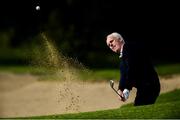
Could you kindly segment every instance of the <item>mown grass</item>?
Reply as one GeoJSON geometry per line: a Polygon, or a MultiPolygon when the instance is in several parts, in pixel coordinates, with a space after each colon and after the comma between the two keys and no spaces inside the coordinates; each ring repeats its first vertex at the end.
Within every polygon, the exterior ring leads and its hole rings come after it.
{"type": "Polygon", "coordinates": [[[180,63],[174,63],[176,64],[172,64],[160,65],[155,66],[155,68],[160,76],[163,76],[175,74],[179,74],[180,72],[180,63]]]}
{"type": "MultiPolygon", "coordinates": [[[[91,69],[89,70],[84,72],[84,71],[79,70],[79,74],[81,79],[91,81],[95,81],[108,80],[112,79],[117,80],[119,80],[120,76],[120,72],[119,69],[91,69]]],[[[45,71],[42,67],[40,68],[34,68],[31,66],[0,66],[0,72],[4,71],[8,72],[12,72],[17,74],[21,74],[28,73],[35,75],[46,75],[48,74],[46,70],[45,71]]],[[[175,63],[177,64],[173,64],[159,65],[155,66],[156,71],[158,72],[159,76],[164,77],[169,76],[175,74],[180,74],[180,63],[175,63]]]]}
{"type": "Polygon", "coordinates": [[[118,80],[120,76],[120,71],[117,69],[92,69],[94,70],[90,70],[90,72],[86,73],[81,73],[80,71],[80,75],[81,79],[87,80],[90,81],[101,81],[113,79],[114,80],[118,80]]]}
{"type": "MultiPolygon", "coordinates": [[[[102,80],[100,79],[108,80],[112,79],[117,80],[119,80],[120,76],[120,72],[119,69],[95,69],[91,71],[93,72],[83,78],[87,78],[92,79],[98,80],[96,79],[102,80]]],[[[163,77],[170,76],[174,74],[180,74],[180,63],[175,63],[177,64],[171,64],[159,65],[155,66],[155,68],[159,76],[163,77]]]]}
{"type": "Polygon", "coordinates": [[[0,66],[0,72],[10,72],[18,74],[22,74],[27,73],[41,75],[42,74],[46,74],[44,73],[42,68],[35,68],[31,66],[20,66],[16,65],[18,66],[0,66]]]}
{"type": "Polygon", "coordinates": [[[176,118],[176,119],[180,118],[180,90],[174,90],[174,91],[160,95],[160,97],[158,98],[156,103],[152,105],[147,105],[143,106],[135,107],[131,104],[125,105],[117,109],[105,110],[101,111],[87,112],[71,114],[61,114],[57,115],[41,116],[27,117],[25,118],[34,119],[45,119],[43,118],[50,119],[132,119],[172,119],[176,118]]]}

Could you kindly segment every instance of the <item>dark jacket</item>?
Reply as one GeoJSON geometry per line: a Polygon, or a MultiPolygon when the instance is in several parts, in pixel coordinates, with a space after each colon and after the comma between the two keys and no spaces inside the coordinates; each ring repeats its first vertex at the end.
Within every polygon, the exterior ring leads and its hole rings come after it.
{"type": "Polygon", "coordinates": [[[120,90],[124,90],[126,88],[130,90],[134,87],[138,88],[142,88],[147,85],[153,86],[155,85],[159,85],[159,79],[157,74],[155,70],[153,64],[152,66],[151,59],[147,56],[149,55],[145,48],[145,46],[140,44],[130,43],[125,43],[123,49],[123,55],[120,61],[120,67],[121,77],[119,83],[119,88],[120,90]]]}

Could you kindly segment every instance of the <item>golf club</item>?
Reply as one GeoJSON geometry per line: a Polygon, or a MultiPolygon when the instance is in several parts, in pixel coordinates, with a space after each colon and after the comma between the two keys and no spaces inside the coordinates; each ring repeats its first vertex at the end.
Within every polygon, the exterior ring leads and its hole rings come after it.
{"type": "Polygon", "coordinates": [[[110,80],[110,85],[111,87],[116,93],[117,94],[123,99],[123,98],[117,91],[116,89],[115,91],[114,85],[114,81],[112,80],[110,80]]]}

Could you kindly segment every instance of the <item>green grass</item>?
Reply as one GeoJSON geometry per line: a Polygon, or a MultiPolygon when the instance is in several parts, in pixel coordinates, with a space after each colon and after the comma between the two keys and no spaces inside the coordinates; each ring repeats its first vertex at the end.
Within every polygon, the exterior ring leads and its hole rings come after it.
{"type": "Polygon", "coordinates": [[[117,69],[93,69],[95,70],[90,70],[90,72],[86,73],[80,73],[81,79],[87,80],[90,81],[100,81],[104,80],[102,81],[106,80],[115,79],[113,80],[118,80],[120,76],[120,71],[117,69]]]}
{"type": "MultiPolygon", "coordinates": [[[[97,81],[114,79],[115,80],[119,80],[120,76],[120,72],[119,69],[92,69],[94,70],[90,70],[87,72],[79,72],[80,74],[81,79],[91,81],[97,81]]],[[[34,68],[31,66],[0,66],[0,72],[4,71],[8,72],[12,72],[20,74],[29,73],[36,75],[45,75],[47,71],[43,70],[43,68],[34,68]]],[[[159,75],[159,76],[164,77],[169,76],[175,74],[180,74],[180,63],[176,63],[178,64],[171,64],[155,66],[155,68],[157,71],[159,75]]]]}
{"type": "Polygon", "coordinates": [[[36,75],[40,75],[45,74],[43,69],[41,68],[35,68],[31,66],[0,66],[0,72],[10,72],[18,74],[23,74],[28,73],[36,75]]]}
{"type": "Polygon", "coordinates": [[[175,74],[180,74],[180,63],[175,63],[177,64],[170,64],[162,65],[158,65],[155,67],[157,71],[160,76],[165,76],[175,74]]]}
{"type": "MultiPolygon", "coordinates": [[[[119,80],[120,76],[120,72],[119,69],[93,69],[95,70],[91,70],[93,71],[89,73],[91,74],[83,74],[83,78],[85,79],[96,80],[111,80],[109,79],[119,80]]],[[[163,77],[170,76],[174,74],[180,74],[180,63],[175,63],[177,64],[173,64],[159,65],[155,66],[155,68],[159,76],[163,77]]]]}
{"type": "Polygon", "coordinates": [[[117,109],[105,110],[101,111],[87,112],[72,114],[65,114],[55,115],[43,116],[27,117],[30,119],[38,118],[39,119],[45,119],[43,118],[52,119],[128,119],[134,118],[132,119],[154,119],[152,118],[159,119],[165,119],[180,118],[180,90],[174,90],[174,91],[160,95],[160,97],[158,98],[156,103],[152,105],[148,105],[136,107],[132,106],[132,104],[125,105],[117,109]]]}

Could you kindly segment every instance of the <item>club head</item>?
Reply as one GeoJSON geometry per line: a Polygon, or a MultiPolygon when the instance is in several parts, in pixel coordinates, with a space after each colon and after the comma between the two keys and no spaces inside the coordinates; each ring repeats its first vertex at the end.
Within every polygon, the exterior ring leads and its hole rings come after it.
{"type": "Polygon", "coordinates": [[[112,80],[110,80],[110,85],[112,89],[114,86],[114,81],[112,80]]]}
{"type": "Polygon", "coordinates": [[[114,81],[112,80],[110,80],[110,85],[111,87],[116,93],[118,95],[123,99],[125,99],[117,92],[119,91],[115,90],[114,85],[114,81]]]}

